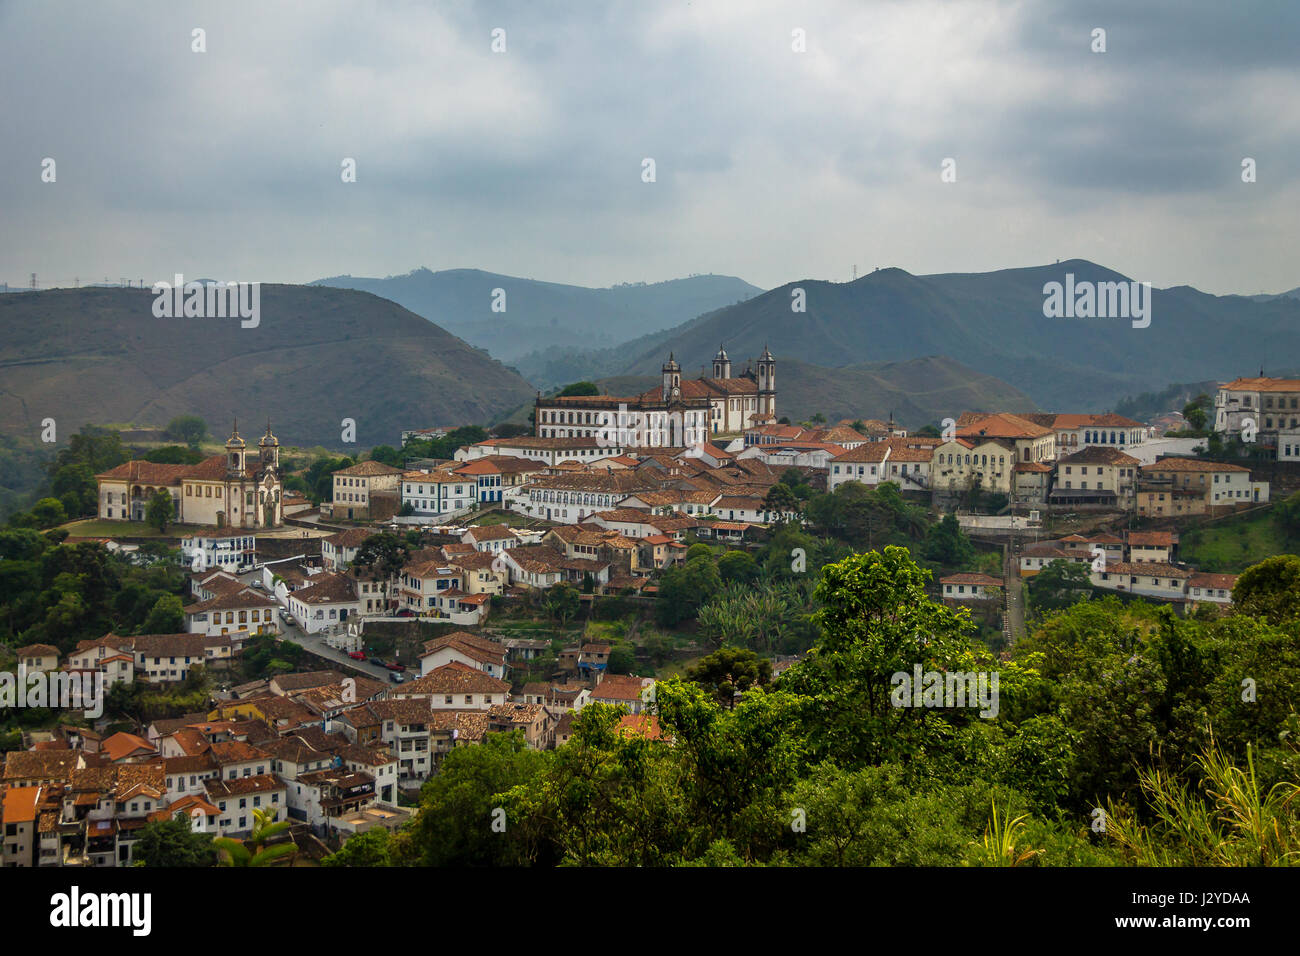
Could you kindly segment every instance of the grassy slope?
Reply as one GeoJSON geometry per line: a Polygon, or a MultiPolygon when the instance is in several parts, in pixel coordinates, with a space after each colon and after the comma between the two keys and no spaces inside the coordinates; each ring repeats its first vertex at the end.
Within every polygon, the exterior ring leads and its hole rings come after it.
{"type": "Polygon", "coordinates": [[[1239,573],[1265,557],[1277,554],[1300,554],[1300,538],[1289,537],[1276,525],[1270,510],[1243,516],[1229,518],[1215,524],[1184,533],[1180,539],[1179,551],[1182,561],[1199,570],[1218,573],[1239,573]]]}

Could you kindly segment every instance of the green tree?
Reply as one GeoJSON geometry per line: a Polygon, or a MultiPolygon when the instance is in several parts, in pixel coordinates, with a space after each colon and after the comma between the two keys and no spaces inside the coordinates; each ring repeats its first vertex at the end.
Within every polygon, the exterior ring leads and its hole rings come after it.
{"type": "Polygon", "coordinates": [[[49,528],[63,523],[67,518],[62,502],[58,498],[47,497],[41,499],[32,507],[31,512],[39,528],[49,528]]]}
{"type": "Polygon", "coordinates": [[[1212,406],[1212,401],[1207,394],[1201,393],[1184,407],[1182,413],[1190,428],[1196,432],[1204,432],[1207,422],[1207,412],[1212,406]]]}
{"type": "Polygon", "coordinates": [[[688,562],[699,558],[706,559],[712,559],[713,552],[710,546],[702,542],[697,542],[688,548],[683,559],[688,562]]]}
{"type": "Polygon", "coordinates": [[[209,867],[215,865],[216,857],[212,834],[194,832],[188,820],[182,812],[169,819],[147,823],[142,829],[133,854],[137,865],[162,868],[180,868],[209,867]]]}
{"type": "Polygon", "coordinates": [[[1246,569],[1238,578],[1233,590],[1233,604],[1238,613],[1261,618],[1272,623],[1297,620],[1300,616],[1300,557],[1288,554],[1272,556],[1246,569]]]}
{"type": "Polygon", "coordinates": [[[969,612],[944,607],[929,598],[926,587],[931,575],[917,566],[904,548],[890,546],[881,551],[857,555],[823,568],[816,594],[823,606],[815,616],[823,637],[816,651],[783,673],[778,687],[803,696],[808,702],[801,707],[817,755],[847,763],[874,762],[922,754],[929,745],[951,732],[951,724],[969,721],[971,712],[954,713],[894,705],[895,674],[912,674],[916,664],[924,671],[974,671],[977,667],[969,612]]]}
{"type": "Polygon", "coordinates": [[[710,557],[700,557],[669,569],[661,576],[656,603],[656,616],[661,625],[671,627],[694,616],[698,609],[721,588],[721,581],[715,562],[710,557]]]}
{"type": "Polygon", "coordinates": [[[352,562],[354,568],[383,579],[389,579],[399,574],[408,559],[410,550],[405,541],[392,532],[384,531],[367,537],[360,545],[352,562]]]}
{"type": "Polygon", "coordinates": [[[418,814],[411,824],[414,863],[425,866],[507,866],[524,862],[529,851],[527,830],[507,802],[506,791],[534,780],[555,753],[529,750],[520,731],[488,734],[480,745],[453,748],[445,757],[437,774],[429,778],[422,788],[418,814]]]}
{"type": "Polygon", "coordinates": [[[975,560],[975,549],[969,538],[961,527],[956,515],[950,512],[943,517],[938,523],[930,527],[925,539],[923,549],[924,557],[945,567],[961,569],[966,568],[975,560]]]}
{"type": "Polygon", "coordinates": [[[1054,559],[1027,582],[1029,602],[1037,610],[1053,610],[1065,608],[1089,598],[1091,593],[1090,569],[1088,565],[1062,559],[1054,559]]]}
{"type": "Polygon", "coordinates": [[[725,583],[751,584],[759,576],[759,568],[752,555],[742,550],[729,550],[717,560],[717,569],[721,579],[725,583]]]}
{"type": "Polygon", "coordinates": [[[86,424],[77,434],[72,436],[67,447],[59,451],[49,466],[51,475],[56,475],[65,467],[84,464],[92,475],[106,471],[129,460],[130,454],[122,444],[120,433],[114,430],[86,424]]]}
{"type": "Polygon", "coordinates": [[[369,459],[396,468],[403,467],[405,459],[401,451],[388,445],[381,445],[373,447],[369,454],[369,459]]]}
{"type": "Polygon", "coordinates": [[[607,666],[608,672],[614,674],[631,674],[635,668],[635,655],[633,647],[627,644],[617,644],[612,647],[609,654],[607,666]]]}
{"type": "Polygon", "coordinates": [[[789,513],[798,514],[801,510],[801,501],[790,488],[782,482],[778,482],[769,489],[763,500],[763,511],[773,515],[780,516],[789,513]]]}
{"type": "Polygon", "coordinates": [[[363,833],[349,838],[338,851],[327,856],[320,862],[323,867],[393,867],[393,840],[386,828],[377,826],[363,833]]]}
{"type": "Polygon", "coordinates": [[[543,602],[543,607],[549,615],[561,625],[565,625],[576,616],[581,607],[581,596],[577,589],[569,584],[561,582],[554,585],[547,589],[543,602]]]}
{"type": "Polygon", "coordinates": [[[184,616],[180,597],[171,594],[160,596],[150,610],[141,630],[141,634],[175,634],[184,631],[184,616]]]}
{"type": "Polygon", "coordinates": [[[175,515],[175,503],[169,492],[163,489],[157,489],[150,498],[146,507],[145,519],[147,524],[157,529],[161,533],[165,533],[167,527],[175,515]]]}
{"type": "Polygon", "coordinates": [[[203,419],[194,415],[182,415],[174,418],[169,422],[164,431],[164,436],[169,440],[182,442],[191,447],[196,447],[208,436],[208,427],[203,419]]]}
{"type": "Polygon", "coordinates": [[[98,497],[97,483],[89,465],[84,463],[76,463],[63,466],[54,472],[51,483],[51,494],[62,502],[69,517],[78,517],[96,512],[98,497]]]}
{"type": "Polygon", "coordinates": [[[566,386],[558,393],[558,397],[577,396],[595,396],[600,394],[599,388],[595,383],[588,381],[579,381],[566,386]]]}
{"type": "Polygon", "coordinates": [[[733,647],[722,647],[713,653],[701,659],[687,671],[687,679],[703,687],[712,693],[723,707],[734,709],[736,697],[755,687],[769,688],[772,678],[770,660],[760,656],[751,650],[733,647]]]}

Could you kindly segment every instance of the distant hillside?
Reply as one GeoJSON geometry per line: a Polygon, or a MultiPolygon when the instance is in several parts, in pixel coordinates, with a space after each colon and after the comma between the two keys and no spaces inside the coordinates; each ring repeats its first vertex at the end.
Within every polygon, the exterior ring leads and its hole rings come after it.
{"type": "Polygon", "coordinates": [[[1206,394],[1213,400],[1218,390],[1218,380],[1210,380],[1196,383],[1175,383],[1158,392],[1149,392],[1117,402],[1111,410],[1120,415],[1142,422],[1148,422],[1157,417],[1170,412],[1181,412],[1186,405],[1201,394],[1206,394]]]}
{"type": "Polygon", "coordinates": [[[672,328],[701,314],[751,297],[762,291],[737,277],[702,275],[651,284],[631,284],[605,288],[591,288],[512,277],[469,268],[435,272],[421,268],[407,274],[380,279],[340,276],[317,280],[313,285],[363,290],[391,300],[512,364],[528,353],[555,347],[583,352],[615,346],[646,333],[672,328]],[[492,312],[494,289],[505,291],[505,312],[492,312]]]}
{"type": "Polygon", "coordinates": [[[1054,265],[979,274],[915,276],[898,269],[883,269],[848,283],[806,281],[791,283],[682,325],[673,334],[630,356],[624,374],[654,374],[670,349],[685,368],[698,368],[724,342],[734,363],[757,355],[766,343],[777,358],[779,382],[783,362],[793,359],[824,366],[851,366],[862,362],[903,361],[928,355],[946,355],[984,373],[1015,384],[1043,408],[1054,410],[1104,410],[1120,400],[1164,385],[1253,374],[1276,359],[1300,354],[1300,300],[1282,296],[1258,303],[1245,296],[1212,296],[1184,286],[1154,291],[1151,327],[1134,329],[1126,319],[1045,318],[1043,285],[1073,272],[1076,281],[1120,281],[1126,277],[1081,259],[1054,265]],[[791,312],[791,292],[798,287],[806,293],[807,312],[791,312]]]}
{"type": "MultiPolygon", "coordinates": [[[[887,419],[892,414],[897,422],[913,430],[928,424],[939,424],[945,416],[955,418],[964,410],[1038,411],[1038,407],[1026,395],[1006,383],[976,371],[944,356],[931,356],[902,362],[869,363],[843,368],[825,368],[794,360],[777,364],[777,415],[801,422],[820,412],[831,422],[847,417],[887,419]]],[[[597,382],[606,393],[620,395],[637,394],[658,385],[661,376],[634,375],[605,378],[597,382]]],[[[683,366],[683,374],[695,377],[699,370],[683,366]]],[[[521,420],[526,422],[526,409],[521,420]]]]}
{"type": "Polygon", "coordinates": [[[286,444],[340,446],[341,419],[355,418],[358,447],[399,442],[401,429],[438,424],[487,423],[528,400],[535,391],[513,371],[433,324],[385,299],[355,291],[287,285],[262,285],[260,326],[244,330],[237,319],[161,319],[152,314],[153,295],[146,289],[54,290],[0,298],[0,432],[37,435],[43,418],[55,418],[61,441],[88,422],[129,421],[162,425],[178,414],[198,413],[221,435],[237,413],[244,436],[255,438],[269,415],[279,438],[286,444]]]}
{"type": "Polygon", "coordinates": [[[1300,299],[1300,286],[1288,291],[1274,295],[1264,294],[1249,296],[1253,301],[1267,301],[1284,298],[1300,299]]]}

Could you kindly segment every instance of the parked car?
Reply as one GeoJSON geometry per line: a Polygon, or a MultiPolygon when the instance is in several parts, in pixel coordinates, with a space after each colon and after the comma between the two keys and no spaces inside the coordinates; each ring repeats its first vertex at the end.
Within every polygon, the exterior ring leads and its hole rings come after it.
{"type": "Polygon", "coordinates": [[[405,665],[398,662],[388,662],[383,665],[390,670],[400,672],[406,669],[405,665]]]}
{"type": "Polygon", "coordinates": [[[251,587],[255,589],[262,590],[266,590],[264,585],[261,581],[255,580],[251,582],[251,587]]]}
{"type": "Polygon", "coordinates": [[[348,652],[348,656],[354,660],[363,661],[366,659],[366,655],[360,651],[355,651],[351,652],[348,652]]]}
{"type": "Polygon", "coordinates": [[[397,611],[394,616],[399,617],[412,617],[416,616],[414,612],[408,608],[404,608],[397,611]]]}
{"type": "Polygon", "coordinates": [[[372,657],[368,659],[370,664],[382,667],[385,665],[382,659],[376,657],[372,657]]]}
{"type": "Polygon", "coordinates": [[[296,626],[296,619],[290,614],[281,612],[281,617],[284,623],[289,626],[296,626]]]}
{"type": "Polygon", "coordinates": [[[405,678],[401,673],[394,672],[390,674],[390,681],[399,684],[404,682],[405,678]]]}

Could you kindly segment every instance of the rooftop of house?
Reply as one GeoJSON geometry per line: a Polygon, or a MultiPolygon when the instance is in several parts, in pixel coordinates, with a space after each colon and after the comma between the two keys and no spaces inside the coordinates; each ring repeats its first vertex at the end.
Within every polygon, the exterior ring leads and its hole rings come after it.
{"type": "Polygon", "coordinates": [[[939,582],[944,585],[951,584],[956,584],[989,587],[1002,587],[1003,583],[1002,579],[979,573],[963,572],[942,577],[939,582]]]}
{"type": "Polygon", "coordinates": [[[1058,465],[1086,465],[1090,464],[1120,466],[1130,467],[1140,465],[1140,460],[1125,453],[1116,448],[1107,446],[1091,445],[1071,454],[1061,457],[1058,461],[1058,465]]]}
{"type": "Polygon", "coordinates": [[[1250,469],[1236,464],[1195,459],[1170,457],[1160,459],[1151,464],[1143,465],[1141,469],[1144,474],[1167,472],[1187,473],[1228,472],[1249,473],[1250,469]]]}
{"type": "Polygon", "coordinates": [[[375,477],[402,474],[402,469],[390,466],[374,460],[366,460],[332,473],[336,477],[342,476],[351,477],[375,477]]]}
{"type": "Polygon", "coordinates": [[[510,688],[509,684],[478,669],[457,661],[452,661],[433,670],[428,674],[400,686],[395,693],[404,697],[424,696],[438,694],[507,694],[510,688]]]}

